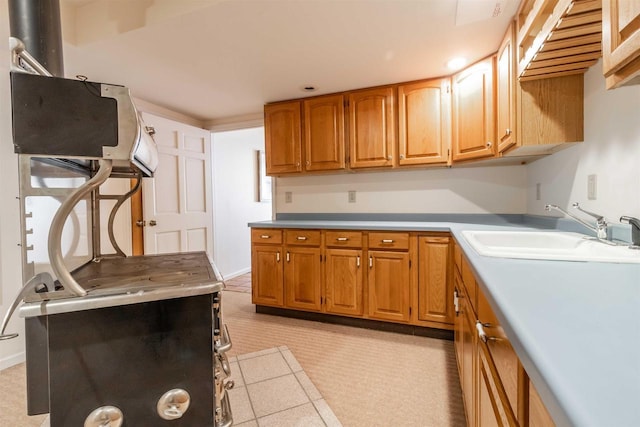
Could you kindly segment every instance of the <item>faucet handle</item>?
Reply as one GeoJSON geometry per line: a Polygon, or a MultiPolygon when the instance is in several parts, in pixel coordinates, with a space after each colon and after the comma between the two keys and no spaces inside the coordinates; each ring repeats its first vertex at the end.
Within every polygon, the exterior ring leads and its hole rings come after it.
{"type": "Polygon", "coordinates": [[[581,208],[578,202],[574,202],[571,206],[582,212],[595,218],[598,222],[602,223],[606,223],[605,220],[604,216],[590,212],[581,208]]]}
{"type": "Polygon", "coordinates": [[[638,218],[627,216],[620,216],[620,222],[630,224],[632,227],[631,233],[632,241],[632,245],[636,246],[640,246],[640,221],[638,218]]]}

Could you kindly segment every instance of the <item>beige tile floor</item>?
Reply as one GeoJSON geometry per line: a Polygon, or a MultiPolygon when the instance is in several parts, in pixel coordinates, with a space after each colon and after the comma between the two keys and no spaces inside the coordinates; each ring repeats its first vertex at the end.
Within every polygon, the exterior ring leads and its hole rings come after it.
{"type": "Polygon", "coordinates": [[[235,382],[234,388],[228,391],[234,419],[234,426],[243,427],[255,426],[266,427],[272,426],[285,427],[341,426],[341,424],[288,348],[282,346],[230,358],[232,377],[235,382]]]}

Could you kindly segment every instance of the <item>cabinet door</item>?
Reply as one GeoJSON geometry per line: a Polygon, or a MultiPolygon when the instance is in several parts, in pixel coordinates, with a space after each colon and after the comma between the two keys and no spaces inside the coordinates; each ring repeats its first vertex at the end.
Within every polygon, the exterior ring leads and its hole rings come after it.
{"type": "Polygon", "coordinates": [[[467,426],[476,426],[476,372],[477,342],[475,328],[475,320],[469,303],[469,299],[465,298],[462,305],[463,309],[460,315],[463,317],[462,324],[462,347],[463,351],[462,356],[462,378],[461,378],[463,397],[467,418],[467,426]]]}
{"type": "Polygon", "coordinates": [[[301,130],[301,105],[299,101],[289,102],[264,106],[265,124],[265,140],[266,170],[267,174],[273,174],[297,172],[301,172],[302,168],[301,149],[302,149],[301,130]]]}
{"type": "Polygon", "coordinates": [[[453,324],[453,293],[450,278],[450,255],[451,249],[449,237],[419,237],[418,242],[419,269],[418,274],[418,319],[449,324],[453,324]]]}
{"type": "Polygon", "coordinates": [[[554,427],[555,423],[546,408],[532,382],[529,380],[529,427],[554,427]]]}
{"type": "Polygon", "coordinates": [[[332,249],[326,249],[325,277],[325,310],[330,313],[360,316],[363,314],[363,295],[362,250],[332,249]]]}
{"type": "Polygon", "coordinates": [[[603,54],[603,71],[607,81],[607,88],[612,88],[631,83],[636,84],[640,83],[640,0],[602,0],[603,38],[602,42],[603,54]]]}
{"type": "Polygon", "coordinates": [[[487,336],[486,346],[490,355],[490,359],[495,367],[495,370],[501,384],[505,391],[507,399],[505,406],[511,408],[511,412],[515,414],[519,413],[518,408],[518,388],[519,362],[518,358],[498,320],[491,308],[483,293],[479,291],[478,296],[478,319],[483,325],[483,329],[487,336]]]}
{"type": "Polygon", "coordinates": [[[393,88],[382,88],[349,93],[349,122],[350,168],[359,168],[393,166],[393,152],[395,143],[394,94],[393,88]]]}
{"type": "Polygon", "coordinates": [[[456,358],[461,384],[462,386],[462,379],[464,374],[463,367],[464,341],[463,338],[466,319],[465,321],[464,314],[466,310],[466,305],[464,288],[462,285],[462,281],[457,270],[454,274],[454,296],[457,303],[455,306],[454,329],[454,346],[456,358]]]}
{"type": "Polygon", "coordinates": [[[488,364],[483,354],[479,353],[478,364],[478,391],[477,414],[477,427],[507,427],[509,424],[504,423],[500,413],[499,396],[495,395],[492,389],[492,379],[488,364]]]}
{"type": "Polygon", "coordinates": [[[453,161],[466,160],[493,156],[495,152],[494,98],[493,82],[494,56],[479,62],[453,77],[453,161]]]}
{"type": "Polygon", "coordinates": [[[283,276],[282,247],[271,245],[254,245],[252,249],[252,300],[253,304],[276,306],[282,307],[283,303],[283,276]]]}
{"type": "Polygon", "coordinates": [[[369,317],[380,319],[405,322],[409,321],[409,308],[410,304],[409,293],[409,254],[404,252],[369,251],[369,258],[368,286],[369,294],[369,317]]]}
{"type": "Polygon", "coordinates": [[[309,99],[304,101],[305,168],[308,171],[345,169],[345,156],[344,101],[342,95],[332,95],[309,99]]]}
{"type": "Polygon", "coordinates": [[[321,311],[321,281],[320,248],[312,248],[296,247],[294,248],[287,248],[285,259],[284,275],[285,303],[285,307],[321,311]]]}
{"type": "Polygon", "coordinates": [[[499,152],[504,152],[516,143],[516,121],[515,94],[516,86],[514,45],[515,31],[513,23],[509,27],[497,54],[496,83],[497,123],[496,130],[499,152]]]}
{"type": "Polygon", "coordinates": [[[399,165],[411,165],[447,163],[451,139],[450,129],[451,111],[451,101],[450,78],[425,81],[407,85],[398,86],[399,122],[399,165]]]}

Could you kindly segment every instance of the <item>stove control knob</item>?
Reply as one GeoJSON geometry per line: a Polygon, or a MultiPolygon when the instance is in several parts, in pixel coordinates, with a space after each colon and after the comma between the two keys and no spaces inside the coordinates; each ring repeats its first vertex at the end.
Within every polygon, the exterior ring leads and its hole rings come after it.
{"type": "Polygon", "coordinates": [[[84,427],[120,427],[123,423],[123,414],[119,408],[112,406],[104,406],[94,409],[85,420],[84,427]]]}
{"type": "Polygon", "coordinates": [[[190,395],[186,390],[180,389],[172,389],[163,394],[158,401],[157,408],[158,415],[163,419],[168,420],[174,420],[182,417],[189,407],[190,403],[190,395]]]}
{"type": "Polygon", "coordinates": [[[235,384],[236,383],[232,380],[229,380],[225,382],[224,385],[225,390],[230,390],[234,388],[235,384]]]}

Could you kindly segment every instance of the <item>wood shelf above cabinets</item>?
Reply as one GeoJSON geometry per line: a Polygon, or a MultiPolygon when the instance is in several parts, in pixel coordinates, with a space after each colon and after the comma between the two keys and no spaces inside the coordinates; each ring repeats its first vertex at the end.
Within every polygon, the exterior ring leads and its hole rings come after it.
{"type": "Polygon", "coordinates": [[[602,11],[601,6],[602,0],[524,0],[516,17],[517,29],[517,55],[518,61],[517,74],[521,81],[578,74],[582,74],[599,60],[601,53],[602,11]]]}

